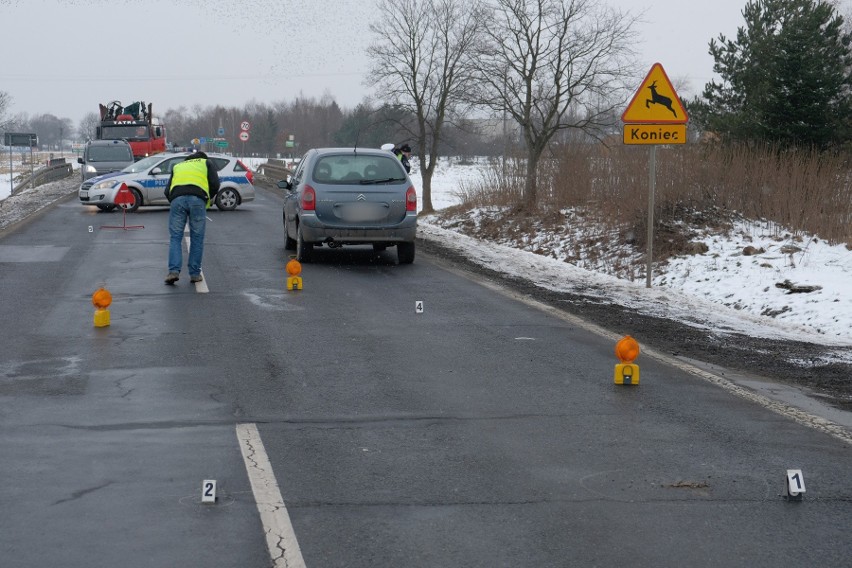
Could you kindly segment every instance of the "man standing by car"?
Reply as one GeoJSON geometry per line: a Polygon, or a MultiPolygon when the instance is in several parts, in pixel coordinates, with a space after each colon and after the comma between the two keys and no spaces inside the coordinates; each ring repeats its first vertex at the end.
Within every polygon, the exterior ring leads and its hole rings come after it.
{"type": "Polygon", "coordinates": [[[178,281],[182,265],[182,240],[187,221],[189,222],[190,244],[187,265],[191,283],[203,281],[201,268],[206,221],[206,209],[219,191],[220,183],[216,167],[204,152],[198,151],[190,155],[182,162],[175,164],[165,190],[165,195],[170,203],[169,228],[170,239],[168,259],[168,273],[164,282],[171,285],[178,281]]]}
{"type": "Polygon", "coordinates": [[[409,160],[411,155],[411,148],[407,143],[393,150],[393,152],[401,162],[405,169],[407,173],[410,173],[410,164],[409,160]]]}

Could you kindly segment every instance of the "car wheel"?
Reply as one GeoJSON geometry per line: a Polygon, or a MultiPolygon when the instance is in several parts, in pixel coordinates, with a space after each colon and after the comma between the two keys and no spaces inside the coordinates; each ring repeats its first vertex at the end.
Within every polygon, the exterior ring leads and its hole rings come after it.
{"type": "Polygon", "coordinates": [[[134,202],[126,208],[126,212],[133,213],[137,211],[142,203],[142,197],[138,190],[134,189],[130,189],[133,196],[134,202]]]}
{"type": "Polygon", "coordinates": [[[116,207],[116,205],[97,205],[97,208],[101,211],[105,212],[109,212],[113,211],[116,207]]]}
{"type": "Polygon", "coordinates": [[[218,192],[216,199],[216,205],[220,211],[231,211],[235,209],[239,203],[239,196],[235,190],[231,188],[227,188],[218,192]]]}
{"type": "Polygon", "coordinates": [[[415,242],[409,242],[411,243],[405,242],[407,243],[397,243],[397,252],[398,260],[399,264],[409,264],[413,263],[415,256],[415,242]]]}
{"type": "Polygon", "coordinates": [[[301,226],[297,227],[296,252],[296,257],[299,262],[305,263],[310,262],[313,250],[313,243],[305,242],[301,226]]]}
{"type": "Polygon", "coordinates": [[[289,236],[289,227],[287,222],[286,213],[285,211],[283,221],[284,225],[285,243],[285,250],[295,250],[297,246],[297,242],[289,236]]]}

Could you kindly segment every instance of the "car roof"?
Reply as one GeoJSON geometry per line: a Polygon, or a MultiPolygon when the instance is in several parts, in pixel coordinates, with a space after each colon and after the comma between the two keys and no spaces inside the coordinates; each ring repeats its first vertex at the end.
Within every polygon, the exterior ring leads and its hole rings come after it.
{"type": "Polygon", "coordinates": [[[331,147],[327,148],[316,148],[314,149],[317,155],[321,156],[333,154],[357,154],[374,155],[391,156],[390,152],[384,150],[373,148],[331,147]]]}
{"type": "Polygon", "coordinates": [[[119,145],[129,145],[129,142],[123,139],[110,139],[106,140],[102,139],[96,140],[91,140],[87,142],[88,145],[93,146],[114,145],[118,144],[119,145]]]}
{"type": "MultiPolygon", "coordinates": [[[[196,152],[186,151],[179,152],[163,152],[156,154],[151,157],[156,156],[165,158],[185,156],[188,156],[196,152]]],[[[209,153],[205,152],[208,158],[222,158],[230,160],[234,160],[239,159],[235,157],[218,153],[209,153]]]]}
{"type": "MultiPolygon", "coordinates": [[[[185,152],[162,152],[148,156],[150,158],[160,158],[164,159],[171,158],[176,158],[185,157],[196,152],[185,152]]],[[[229,156],[225,154],[213,154],[209,152],[204,152],[208,158],[222,158],[228,160],[238,160],[237,156],[229,156]]]]}

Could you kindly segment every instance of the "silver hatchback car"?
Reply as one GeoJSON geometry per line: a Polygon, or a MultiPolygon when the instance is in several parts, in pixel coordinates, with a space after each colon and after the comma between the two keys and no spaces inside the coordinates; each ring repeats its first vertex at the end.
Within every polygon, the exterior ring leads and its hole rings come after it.
{"type": "Polygon", "coordinates": [[[417,220],[417,198],[416,191],[401,163],[393,154],[380,149],[325,148],[308,150],[292,176],[278,183],[279,188],[286,190],[283,217],[286,250],[296,250],[296,258],[301,262],[309,262],[314,248],[323,245],[333,248],[349,245],[371,244],[376,251],[395,245],[399,264],[410,264],[414,261],[417,220]]]}

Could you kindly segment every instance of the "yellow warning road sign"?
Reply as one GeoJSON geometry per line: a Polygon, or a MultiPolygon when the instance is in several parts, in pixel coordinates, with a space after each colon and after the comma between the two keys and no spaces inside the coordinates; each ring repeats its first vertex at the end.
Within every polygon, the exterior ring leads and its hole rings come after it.
{"type": "Polygon", "coordinates": [[[622,116],[622,121],[626,123],[655,124],[685,124],[688,120],[687,114],[679,98],[660,63],[655,63],[638,89],[622,116]]]}

